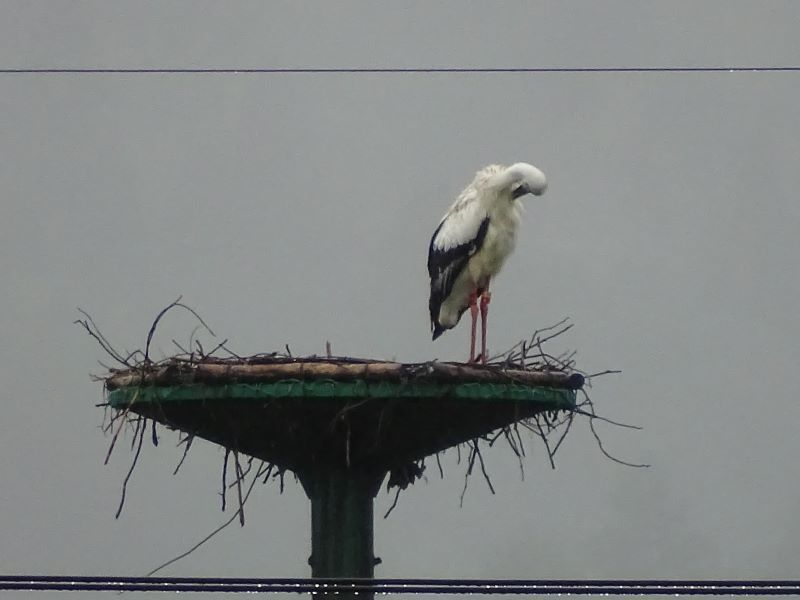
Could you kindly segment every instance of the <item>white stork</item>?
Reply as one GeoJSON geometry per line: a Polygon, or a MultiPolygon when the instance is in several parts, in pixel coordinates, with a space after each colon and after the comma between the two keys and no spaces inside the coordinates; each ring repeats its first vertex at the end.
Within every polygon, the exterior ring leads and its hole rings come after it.
{"type": "Polygon", "coordinates": [[[434,341],[446,330],[454,327],[466,309],[470,308],[472,320],[469,362],[476,362],[475,345],[477,316],[480,305],[482,331],[481,362],[486,363],[486,337],[488,306],[491,298],[489,287],[491,278],[499,272],[505,260],[514,249],[517,228],[520,222],[522,206],[518,199],[527,194],[542,195],[548,185],[544,173],[528,163],[517,163],[510,166],[490,165],[477,172],[474,179],[461,193],[444,216],[433,234],[429,247],[428,266],[431,287],[429,302],[432,333],[434,341]]]}

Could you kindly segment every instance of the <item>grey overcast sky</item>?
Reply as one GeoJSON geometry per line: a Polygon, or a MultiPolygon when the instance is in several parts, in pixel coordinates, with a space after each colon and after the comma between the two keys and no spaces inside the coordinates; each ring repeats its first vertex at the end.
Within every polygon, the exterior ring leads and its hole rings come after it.
{"type": "MultiPolygon", "coordinates": [[[[798,576],[800,489],[797,466],[800,408],[791,374],[800,362],[799,300],[800,73],[693,73],[689,74],[319,75],[0,75],[0,225],[2,418],[0,422],[0,571],[9,574],[142,574],[191,545],[222,521],[217,493],[222,453],[209,443],[197,443],[178,477],[170,475],[180,455],[174,435],[144,449],[120,520],[113,517],[130,456],[122,446],[104,468],[107,440],[99,430],[101,387],[88,378],[104,355],[72,322],[82,306],[120,347],[140,347],[155,313],[180,294],[241,354],[291,347],[295,353],[322,352],[327,339],[336,353],[412,361],[464,358],[468,332],[463,325],[432,344],[427,319],[426,245],[439,217],[477,169],[491,162],[531,161],[548,173],[550,188],[542,198],[529,199],[517,250],[494,285],[490,346],[497,351],[567,315],[577,325],[556,349],[577,348],[580,365],[590,371],[619,367],[625,373],[598,381],[592,394],[603,415],[643,426],[642,433],[600,426],[608,448],[625,459],[652,463],[650,470],[624,468],[603,458],[584,424],[572,432],[552,472],[537,441],[530,438],[525,482],[510,451],[498,448],[487,456],[497,496],[476,478],[459,509],[463,470],[450,455],[444,481],[435,476],[406,492],[391,517],[380,519],[392,498],[381,492],[376,507],[377,577],[681,578],[790,578],[798,576]]],[[[800,65],[800,3],[735,1],[413,2],[39,2],[6,0],[0,7],[1,67],[514,67],[800,65]]],[[[165,574],[191,576],[307,576],[309,506],[299,485],[290,482],[282,496],[273,485],[259,489],[249,501],[246,528],[230,528],[165,574]]],[[[170,352],[170,338],[187,339],[194,323],[174,314],[156,339],[158,351],[170,352]]]]}

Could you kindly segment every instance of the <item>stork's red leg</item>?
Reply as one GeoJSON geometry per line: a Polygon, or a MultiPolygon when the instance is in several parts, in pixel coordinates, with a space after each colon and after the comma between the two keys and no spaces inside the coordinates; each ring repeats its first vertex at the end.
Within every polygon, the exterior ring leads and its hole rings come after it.
{"type": "Polygon", "coordinates": [[[469,307],[471,315],[471,331],[470,346],[469,363],[475,362],[475,353],[476,331],[478,311],[477,300],[477,291],[472,291],[469,296],[469,307]]]}
{"type": "Polygon", "coordinates": [[[481,362],[485,365],[487,358],[487,344],[486,340],[487,334],[487,327],[488,309],[491,298],[491,293],[489,292],[487,287],[481,296],[480,303],[482,337],[481,354],[481,362]]]}

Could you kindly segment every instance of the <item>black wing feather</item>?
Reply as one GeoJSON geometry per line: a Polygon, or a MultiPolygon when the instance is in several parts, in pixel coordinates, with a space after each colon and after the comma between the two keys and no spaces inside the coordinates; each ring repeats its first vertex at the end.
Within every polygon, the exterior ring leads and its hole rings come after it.
{"type": "Polygon", "coordinates": [[[433,340],[440,336],[445,330],[438,322],[438,316],[441,304],[451,292],[455,281],[466,265],[469,258],[481,248],[489,225],[489,218],[485,217],[482,221],[474,238],[468,242],[443,250],[435,247],[434,242],[444,222],[440,223],[433,235],[430,242],[428,259],[428,268],[431,284],[429,307],[433,340]]]}

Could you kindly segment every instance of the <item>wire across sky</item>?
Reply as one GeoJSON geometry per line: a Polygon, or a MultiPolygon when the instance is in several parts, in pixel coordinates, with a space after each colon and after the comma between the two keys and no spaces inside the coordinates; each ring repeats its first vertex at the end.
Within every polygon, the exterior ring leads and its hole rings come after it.
{"type": "Polygon", "coordinates": [[[473,580],[443,579],[293,579],[287,578],[255,579],[75,576],[0,576],[0,591],[121,591],[272,593],[352,592],[454,595],[472,594],[513,595],[634,595],[641,596],[664,595],[705,595],[728,596],[751,595],[779,596],[800,594],[800,581],[758,580],[743,581],[727,580],[473,580]]]}
{"type": "Polygon", "coordinates": [[[800,66],[784,65],[755,65],[751,66],[732,65],[728,66],[639,66],[593,67],[384,67],[298,67],[252,68],[248,67],[214,68],[147,67],[137,68],[89,67],[82,68],[38,67],[0,68],[0,75],[92,75],[139,74],[143,75],[178,74],[244,75],[249,74],[277,75],[284,74],[395,74],[400,75],[427,74],[559,74],[626,73],[724,73],[760,72],[773,73],[800,72],[800,66]]]}

